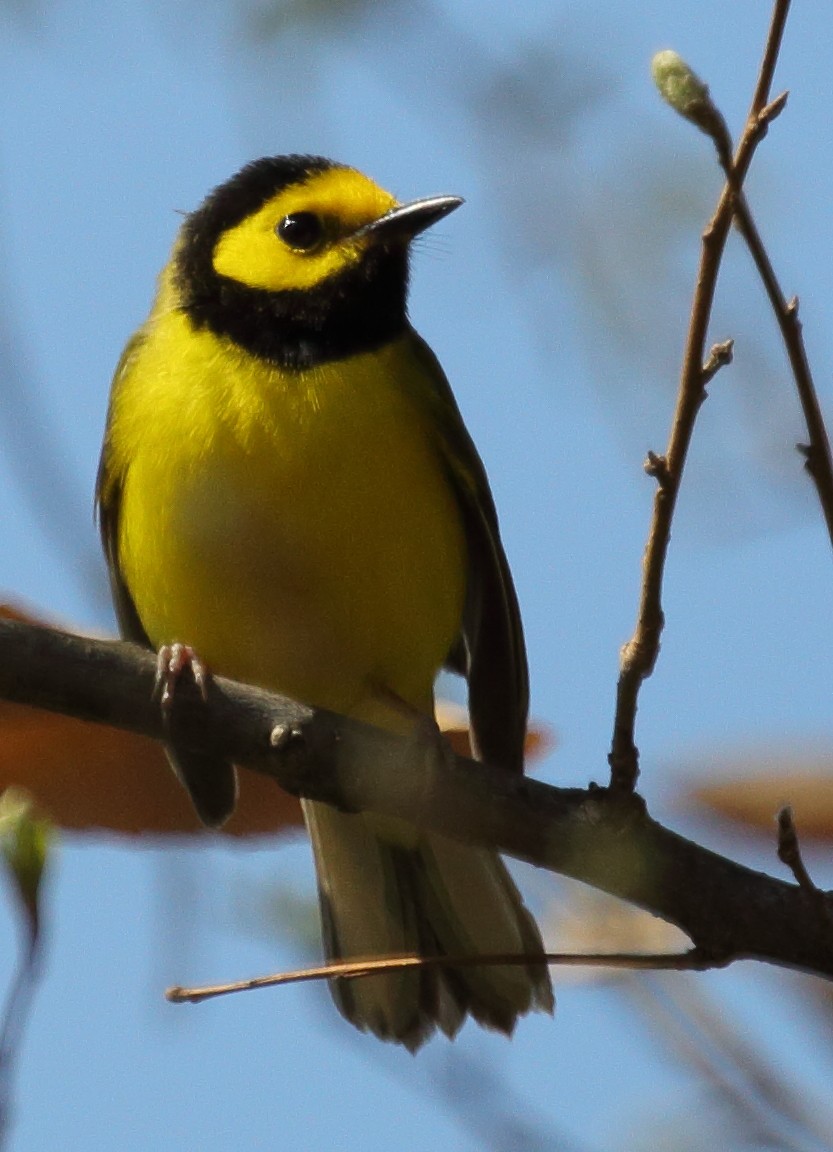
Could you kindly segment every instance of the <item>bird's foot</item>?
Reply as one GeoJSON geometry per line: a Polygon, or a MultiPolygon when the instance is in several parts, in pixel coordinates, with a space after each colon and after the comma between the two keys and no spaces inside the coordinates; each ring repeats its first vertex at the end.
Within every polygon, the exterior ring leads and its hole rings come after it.
{"type": "Polygon", "coordinates": [[[177,642],[169,645],[164,645],[158,650],[156,675],[154,693],[159,696],[161,709],[167,719],[170,715],[177,685],[185,672],[189,669],[203,700],[207,701],[211,672],[193,648],[185,644],[177,642]]]}

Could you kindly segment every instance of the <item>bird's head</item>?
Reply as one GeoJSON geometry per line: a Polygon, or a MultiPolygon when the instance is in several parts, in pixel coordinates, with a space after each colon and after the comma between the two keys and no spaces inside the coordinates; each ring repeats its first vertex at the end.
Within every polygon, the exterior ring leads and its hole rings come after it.
{"type": "Polygon", "coordinates": [[[202,206],[185,220],[173,259],[182,305],[196,323],[229,335],[252,350],[273,360],[276,342],[288,351],[286,366],[304,366],[304,349],[297,364],[297,339],[318,335],[335,355],[349,354],[351,330],[359,347],[383,343],[405,324],[409,245],[413,238],[463,203],[459,197],[439,196],[402,204],[359,171],[318,157],[290,156],[263,159],[250,164],[208,196],[202,206]]]}

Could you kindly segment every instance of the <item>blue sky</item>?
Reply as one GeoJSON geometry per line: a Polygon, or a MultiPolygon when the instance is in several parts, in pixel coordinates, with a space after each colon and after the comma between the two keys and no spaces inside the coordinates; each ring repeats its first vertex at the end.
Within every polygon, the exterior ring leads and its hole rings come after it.
{"type": "MultiPolygon", "coordinates": [[[[69,2],[0,10],[0,291],[24,371],[16,377],[55,465],[47,479],[7,401],[0,406],[0,592],[82,626],[112,629],[90,509],[110,377],[124,341],[143,318],[182,211],[255,155],[294,151],[320,152],[362,168],[403,198],[451,191],[468,202],[428,237],[415,258],[411,316],[440,356],[489,470],[522,602],[531,658],[534,713],[558,731],[559,747],[543,771],[555,783],[604,778],[619,647],[631,631],[652,487],[640,468],[646,450],[665,446],[699,233],[719,184],[706,140],[660,105],[649,78],[650,55],[674,46],[703,74],[734,129],[745,113],[769,14],[767,3],[558,3],[439,0],[436,7],[395,4],[316,29],[296,26],[268,43],[250,36],[256,6],[69,2]]],[[[518,1094],[513,1103],[591,1148],[631,1147],[647,1116],[687,1106],[684,1079],[653,1042],[631,1003],[602,987],[563,983],[556,1020],[526,1020],[511,1044],[469,1029],[453,1048],[438,1042],[416,1060],[351,1033],[320,988],[296,987],[189,1008],[164,1004],[164,985],[249,975],[293,965],[306,956],[279,921],[264,929],[267,885],[312,891],[306,844],[231,851],[222,844],[143,848],[68,840],[62,846],[50,885],[49,963],[23,1050],[12,1149],[139,1149],[382,1148],[477,1148],[479,1138],[442,1103],[442,1085],[489,1083],[490,1068],[518,1094]]],[[[644,791],[657,815],[774,870],[774,853],[756,843],[742,849],[674,809],[686,765],[729,748],[829,745],[833,612],[830,547],[792,445],[804,435],[782,357],[749,263],[734,243],[712,337],[736,336],[738,364],[715,380],[702,415],[674,533],[665,600],[668,625],[656,676],[644,689],[639,721],[644,791]]],[[[793,90],[788,108],[761,149],[749,187],[785,290],[801,294],[807,343],[824,402],[829,400],[833,146],[828,134],[830,10],[820,2],[795,5],[775,86],[793,90]]],[[[796,1073],[819,1077],[789,995],[773,1006],[774,975],[725,972],[703,979],[710,993],[736,1001],[753,1031],[765,1009],[796,1073]]],[[[11,972],[15,925],[7,907],[0,936],[0,972],[11,972]]],[[[540,908],[561,886],[523,873],[540,908]]]]}

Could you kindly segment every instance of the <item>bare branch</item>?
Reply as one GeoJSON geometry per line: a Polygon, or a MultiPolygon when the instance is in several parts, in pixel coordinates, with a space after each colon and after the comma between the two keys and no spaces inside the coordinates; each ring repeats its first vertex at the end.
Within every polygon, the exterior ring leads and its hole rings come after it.
{"type": "Polygon", "coordinates": [[[781,288],[751,213],[746,197],[741,192],[736,201],[736,224],[751,254],[771,305],[783,339],[808,431],[809,445],[802,450],[806,457],[805,467],[815,485],[830,539],[833,545],[833,463],[828,435],[823,419],[804,344],[797,297],[787,300],[781,288]]]}
{"type": "MultiPolygon", "coordinates": [[[[699,114],[693,119],[712,139],[733,198],[732,206],[736,225],[752,256],[782,335],[808,430],[809,446],[800,446],[806,458],[805,467],[815,484],[830,538],[833,545],[833,464],[829,442],[804,344],[796,296],[788,301],[781,288],[742,188],[744,172],[739,172],[732,155],[731,140],[725,121],[708,96],[708,89],[692,74],[699,97],[695,104],[699,114]]],[[[757,105],[768,93],[763,84],[770,83],[777,51],[774,47],[767,55],[747,122],[747,131],[759,140],[765,135],[769,125],[784,109],[789,95],[786,91],[762,107],[757,105]]],[[[776,6],[772,26],[783,29],[788,3],[776,6]]],[[[677,72],[686,67],[679,60],[677,72]]],[[[681,113],[691,118],[690,111],[683,109],[681,113]]]]}
{"type": "MultiPolygon", "coordinates": [[[[705,399],[704,361],[707,332],[721,260],[732,222],[736,199],[756,149],[765,134],[769,119],[783,107],[783,96],[767,105],[790,0],[776,0],[761,67],[747,121],[732,162],[727,152],[728,130],[715,108],[714,115],[698,115],[697,125],[710,133],[720,151],[726,152],[731,178],[725,183],[715,212],[702,237],[701,253],[674,417],[660,479],[654,499],[652,518],[643,560],[643,576],[635,630],[630,640],[622,648],[610,758],[611,788],[621,793],[634,790],[639,771],[639,756],[635,738],[638,698],[642,683],[651,675],[658,657],[664,621],[662,606],[662,583],[676,501],[699,407],[705,399]]],[[[707,88],[701,98],[707,101],[707,88]]]]}

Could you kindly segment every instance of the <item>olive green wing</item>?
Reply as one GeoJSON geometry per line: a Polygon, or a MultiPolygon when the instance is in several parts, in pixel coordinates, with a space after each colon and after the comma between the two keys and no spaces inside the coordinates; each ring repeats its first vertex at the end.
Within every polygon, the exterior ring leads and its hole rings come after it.
{"type": "Polygon", "coordinates": [[[119,516],[124,476],[113,467],[111,437],[114,398],[135,365],[144,338],[141,330],[133,336],[124,349],[113,378],[103,446],[97,474],[95,490],[95,507],[103,549],[105,555],[112,598],[121,636],[126,639],[149,648],[153,647],[141,623],[132,598],[122,575],[118,556],[119,516]]]}
{"type": "Polygon", "coordinates": [[[435,429],[446,471],[462,513],[469,555],[467,591],[461,636],[449,655],[448,666],[468,678],[470,722],[477,755],[483,760],[516,772],[522,772],[529,697],[527,657],[519,606],[513,581],[500,536],[497,514],[484,466],[465,426],[445,374],[429,346],[413,332],[414,351],[432,384],[430,394],[416,398],[421,407],[429,402],[431,426],[435,429]]]}
{"type": "MultiPolygon", "coordinates": [[[[151,649],[155,647],[146,632],[121,569],[119,558],[119,523],[122,495],[127,470],[121,471],[114,467],[111,437],[114,398],[138,367],[144,335],[141,329],[127,344],[114,375],[103,447],[96,480],[95,503],[102,544],[107,564],[111,593],[120,632],[123,638],[151,649]]],[[[168,743],[166,751],[174,771],[187,790],[201,820],[212,828],[221,825],[233,813],[237,796],[237,773],[232,764],[220,758],[168,743]]]]}

